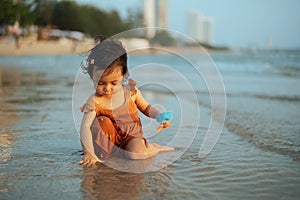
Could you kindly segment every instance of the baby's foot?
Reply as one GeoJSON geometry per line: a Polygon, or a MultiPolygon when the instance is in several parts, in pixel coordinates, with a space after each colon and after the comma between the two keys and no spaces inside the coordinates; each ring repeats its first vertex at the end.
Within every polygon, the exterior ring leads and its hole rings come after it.
{"type": "Polygon", "coordinates": [[[158,145],[160,144],[153,143],[153,146],[157,148],[158,150],[158,151],[162,152],[167,151],[171,151],[175,150],[175,148],[166,146],[158,145]]]}
{"type": "Polygon", "coordinates": [[[162,152],[167,151],[171,151],[175,150],[175,148],[166,146],[161,146],[160,150],[158,151],[162,152]]]}

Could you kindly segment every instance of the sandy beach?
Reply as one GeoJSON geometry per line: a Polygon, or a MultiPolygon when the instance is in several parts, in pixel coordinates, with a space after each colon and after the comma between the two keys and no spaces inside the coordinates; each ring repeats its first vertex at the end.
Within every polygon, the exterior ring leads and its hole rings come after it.
{"type": "Polygon", "coordinates": [[[80,54],[87,51],[91,46],[92,40],[88,39],[83,41],[73,41],[69,39],[64,38],[56,41],[40,41],[36,40],[36,37],[22,38],[20,40],[18,49],[16,46],[15,42],[12,37],[5,37],[0,40],[0,55],[63,55],[80,54]]]}
{"type": "MultiPolygon", "coordinates": [[[[78,55],[85,53],[92,48],[94,44],[92,38],[87,38],[82,41],[76,41],[65,38],[62,38],[58,40],[50,41],[38,41],[35,36],[20,39],[19,46],[17,49],[13,38],[8,36],[1,39],[0,42],[0,55],[13,55],[17,56],[24,55],[78,55]]],[[[198,53],[219,53],[223,54],[228,53],[235,53],[230,50],[213,50],[201,48],[200,46],[196,47],[185,47],[167,46],[151,45],[152,48],[143,48],[141,49],[129,47],[131,54],[168,54],[168,52],[174,52],[182,54],[198,53]]]]}

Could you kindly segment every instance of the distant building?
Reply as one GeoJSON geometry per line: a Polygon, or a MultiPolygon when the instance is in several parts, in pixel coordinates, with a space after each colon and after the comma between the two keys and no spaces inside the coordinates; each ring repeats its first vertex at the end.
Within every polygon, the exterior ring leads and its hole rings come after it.
{"type": "MultiPolygon", "coordinates": [[[[147,27],[152,27],[167,28],[167,0],[144,0],[144,16],[143,14],[144,20],[143,18],[144,26],[147,27]]],[[[151,38],[155,36],[156,32],[156,29],[154,28],[148,28],[145,34],[147,38],[151,38]]]]}
{"type": "Polygon", "coordinates": [[[156,0],[156,26],[162,28],[167,28],[167,0],[156,0]]]}
{"type": "Polygon", "coordinates": [[[214,21],[212,17],[204,17],[203,21],[201,22],[204,24],[203,27],[203,42],[207,43],[208,44],[213,44],[214,40],[213,35],[214,37],[214,21]]]}
{"type": "Polygon", "coordinates": [[[194,11],[190,11],[187,15],[187,19],[186,17],[187,23],[187,34],[194,39],[200,42],[208,44],[213,44],[214,26],[214,19],[211,17],[207,17],[203,16],[200,12],[194,11]]]}
{"type": "Polygon", "coordinates": [[[272,38],[271,36],[268,36],[267,41],[267,49],[270,49],[268,50],[273,49],[273,45],[272,38]]]}
{"type": "MultiPolygon", "coordinates": [[[[146,27],[155,27],[155,0],[144,0],[144,13],[143,18],[145,28],[146,27]]],[[[146,32],[146,36],[147,38],[151,38],[155,36],[155,30],[153,29],[148,29],[146,32]]]]}

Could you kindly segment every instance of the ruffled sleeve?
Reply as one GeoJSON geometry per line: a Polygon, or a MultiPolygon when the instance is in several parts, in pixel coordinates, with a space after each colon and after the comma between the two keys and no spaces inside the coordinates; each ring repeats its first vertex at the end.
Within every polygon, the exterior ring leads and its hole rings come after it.
{"type": "Polygon", "coordinates": [[[82,112],[86,113],[91,112],[95,110],[95,106],[94,97],[93,95],[92,97],[90,97],[84,105],[80,107],[81,112],[82,112]]]}
{"type": "Polygon", "coordinates": [[[136,85],[137,87],[137,82],[134,80],[130,78],[128,80],[128,84],[130,92],[131,92],[131,96],[136,94],[137,92],[136,85]]]}

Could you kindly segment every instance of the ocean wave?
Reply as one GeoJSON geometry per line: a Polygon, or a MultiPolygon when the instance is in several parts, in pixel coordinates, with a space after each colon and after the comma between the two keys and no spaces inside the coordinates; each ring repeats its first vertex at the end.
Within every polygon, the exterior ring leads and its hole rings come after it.
{"type": "Polygon", "coordinates": [[[300,131],[299,126],[293,125],[289,125],[289,127],[286,123],[278,124],[268,124],[262,119],[257,116],[254,118],[253,114],[249,113],[239,114],[239,116],[233,117],[234,115],[231,113],[226,121],[226,125],[227,129],[237,134],[248,141],[250,143],[260,148],[266,149],[274,152],[282,154],[287,155],[296,160],[300,161],[300,139],[298,135],[300,131]]]}
{"type": "Polygon", "coordinates": [[[268,74],[273,73],[280,73],[281,75],[295,77],[300,77],[300,51],[259,51],[255,52],[243,51],[239,54],[217,55],[212,55],[212,57],[221,72],[243,72],[264,73],[268,74]]]}
{"type": "Polygon", "coordinates": [[[253,97],[265,99],[271,100],[284,101],[296,102],[300,102],[300,96],[279,96],[263,95],[252,95],[253,97]]]}
{"type": "MultiPolygon", "coordinates": [[[[255,98],[269,100],[279,101],[296,102],[300,102],[300,96],[296,95],[278,95],[264,94],[260,94],[242,93],[233,93],[227,92],[226,95],[228,97],[240,97],[247,98],[245,97],[251,98],[255,98]]],[[[204,94],[203,92],[202,94],[204,94]]]]}

